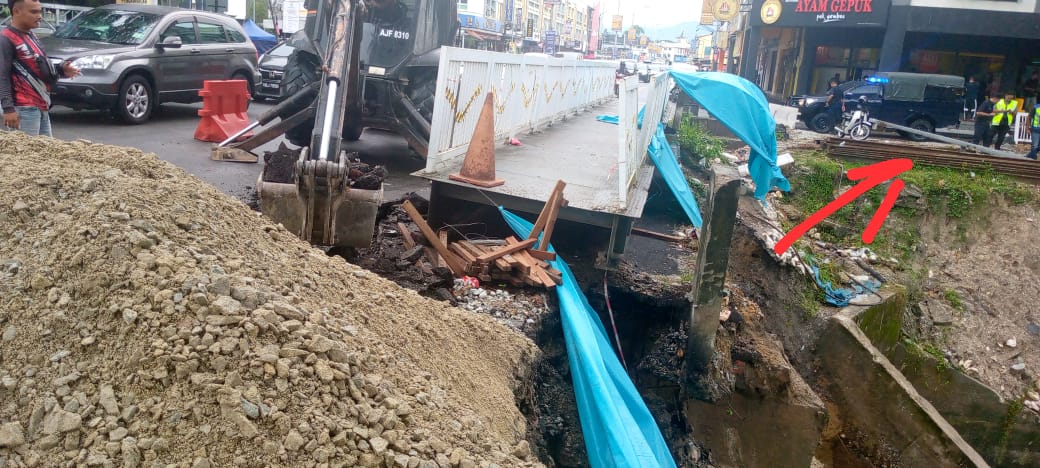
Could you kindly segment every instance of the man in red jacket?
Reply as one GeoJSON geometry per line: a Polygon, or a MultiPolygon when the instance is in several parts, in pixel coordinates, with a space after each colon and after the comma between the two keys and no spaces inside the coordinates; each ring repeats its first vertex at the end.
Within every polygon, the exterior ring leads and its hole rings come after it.
{"type": "Polygon", "coordinates": [[[50,86],[56,82],[59,76],[71,78],[79,75],[79,70],[67,61],[56,68],[48,59],[32,29],[38,27],[42,18],[42,6],[39,0],[8,0],[12,18],[10,26],[0,32],[0,106],[2,106],[4,126],[9,129],[18,129],[30,134],[51,136],[49,113],[51,102],[49,92],[50,86]]]}

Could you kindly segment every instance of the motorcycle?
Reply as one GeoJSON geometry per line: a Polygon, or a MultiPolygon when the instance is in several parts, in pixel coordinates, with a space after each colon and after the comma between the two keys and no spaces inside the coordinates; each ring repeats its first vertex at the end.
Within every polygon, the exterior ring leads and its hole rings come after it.
{"type": "Polygon", "coordinates": [[[854,140],[859,141],[865,140],[870,134],[873,127],[873,123],[869,118],[869,110],[866,105],[866,101],[864,97],[860,97],[857,103],[854,111],[844,113],[842,123],[835,128],[840,138],[849,137],[854,140]]]}

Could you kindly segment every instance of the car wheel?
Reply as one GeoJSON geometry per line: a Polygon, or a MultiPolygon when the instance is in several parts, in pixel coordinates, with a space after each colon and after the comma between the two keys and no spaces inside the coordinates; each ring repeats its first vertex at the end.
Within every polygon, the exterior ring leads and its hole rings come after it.
{"type": "MultiPolygon", "coordinates": [[[[931,124],[931,122],[923,118],[916,119],[908,126],[912,129],[930,133],[934,133],[934,125],[931,124]]],[[[911,133],[909,136],[911,140],[916,141],[925,141],[929,139],[926,137],[911,133]]]]}
{"type": "Polygon", "coordinates": [[[247,91],[250,96],[255,96],[254,91],[254,86],[251,79],[244,73],[240,72],[236,72],[231,78],[231,80],[242,80],[246,82],[247,91]]]}
{"type": "Polygon", "coordinates": [[[809,129],[821,133],[831,133],[834,127],[835,123],[831,116],[825,112],[821,112],[809,119],[808,124],[809,129]]]}
{"type": "Polygon", "coordinates": [[[119,98],[115,110],[116,114],[123,122],[134,125],[144,123],[150,118],[155,106],[153,89],[147,79],[140,75],[131,75],[125,79],[120,87],[119,98]]]}

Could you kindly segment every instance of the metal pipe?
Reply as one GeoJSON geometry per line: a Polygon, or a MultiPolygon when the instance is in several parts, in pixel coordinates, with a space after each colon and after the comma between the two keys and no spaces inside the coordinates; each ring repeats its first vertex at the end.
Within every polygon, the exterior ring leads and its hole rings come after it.
{"type": "Polygon", "coordinates": [[[329,79],[327,86],[327,97],[322,130],[322,138],[319,153],[319,160],[327,160],[328,156],[331,130],[333,120],[333,116],[336,111],[336,105],[339,100],[333,99],[337,94],[338,79],[329,79]]]}
{"type": "Polygon", "coordinates": [[[224,147],[251,130],[259,126],[261,123],[258,121],[253,123],[241,130],[235,133],[225,140],[219,143],[216,147],[224,147]]]}

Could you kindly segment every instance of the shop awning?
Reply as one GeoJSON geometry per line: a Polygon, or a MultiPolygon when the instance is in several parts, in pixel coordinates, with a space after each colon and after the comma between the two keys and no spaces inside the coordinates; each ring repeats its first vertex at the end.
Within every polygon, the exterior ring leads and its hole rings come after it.
{"type": "Polygon", "coordinates": [[[474,38],[479,40],[490,41],[495,41],[499,39],[499,37],[492,33],[463,28],[463,31],[468,35],[474,38]]]}

